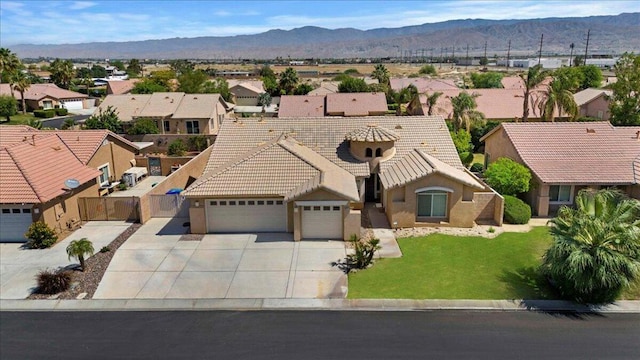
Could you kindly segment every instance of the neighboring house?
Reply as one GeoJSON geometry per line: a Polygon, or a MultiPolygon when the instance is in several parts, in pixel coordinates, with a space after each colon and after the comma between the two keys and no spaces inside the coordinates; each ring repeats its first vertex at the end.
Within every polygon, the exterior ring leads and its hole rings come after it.
{"type": "Polygon", "coordinates": [[[411,85],[415,86],[418,90],[419,93],[448,90],[455,90],[459,89],[456,85],[454,81],[450,79],[440,79],[418,78],[391,78],[390,81],[391,88],[396,91],[398,91],[411,85]]]}
{"type": "MultiPolygon", "coordinates": [[[[74,110],[84,109],[89,107],[88,99],[88,95],[75,92],[60,88],[54,84],[32,84],[24,93],[25,102],[29,111],[40,109],[66,108],[71,111],[74,110]]],[[[0,95],[11,95],[12,93],[9,84],[0,84],[0,95]]],[[[12,95],[18,100],[22,99],[19,91],[14,90],[12,95]]]]}
{"type": "Polygon", "coordinates": [[[230,107],[219,94],[187,94],[180,92],[162,92],[164,93],[117,95],[108,95],[96,111],[105,110],[110,106],[116,109],[119,119],[126,124],[142,118],[155,119],[161,134],[216,134],[220,125],[225,118],[229,117],[230,107]]]}
{"type": "Polygon", "coordinates": [[[324,96],[302,95],[296,95],[282,96],[280,102],[278,116],[283,118],[298,117],[346,116],[344,117],[359,116],[376,116],[385,115],[388,109],[385,94],[381,93],[331,93],[324,96]]]}
{"type": "Polygon", "coordinates": [[[260,94],[265,93],[264,89],[262,87],[262,83],[263,82],[259,81],[259,88],[255,83],[243,82],[238,84],[234,86],[229,89],[232,95],[232,102],[238,106],[258,106],[258,98],[260,94]]]}
{"type": "Polygon", "coordinates": [[[504,89],[520,89],[524,90],[525,89],[525,85],[524,81],[521,77],[517,76],[512,76],[508,77],[503,77],[501,81],[501,83],[504,89]]]}
{"type": "Polygon", "coordinates": [[[560,205],[572,205],[575,196],[579,190],[587,187],[596,188],[617,187],[633,198],[640,199],[640,127],[614,127],[608,122],[559,122],[555,123],[503,123],[482,138],[485,143],[485,163],[489,164],[502,157],[507,157],[527,166],[533,174],[532,189],[526,196],[527,201],[531,204],[533,213],[539,216],[548,216],[556,213],[560,205]]]}
{"type": "Polygon", "coordinates": [[[107,95],[115,95],[128,94],[132,91],[139,79],[131,79],[129,80],[110,80],[106,82],[107,90],[107,95]]]}
{"type": "Polygon", "coordinates": [[[339,86],[340,82],[334,81],[322,81],[319,86],[319,87],[309,92],[307,95],[312,96],[326,96],[327,94],[334,93],[338,93],[339,91],[339,86]]]}
{"type": "Polygon", "coordinates": [[[587,117],[596,118],[600,120],[609,120],[610,116],[609,108],[610,98],[613,94],[612,90],[608,90],[589,88],[574,94],[574,99],[579,108],[579,117],[587,117]]]}
{"type": "Polygon", "coordinates": [[[340,119],[326,117],[300,118],[239,119],[223,123],[203,174],[181,194],[190,199],[190,220],[192,233],[237,232],[293,232],[295,240],[308,239],[349,239],[351,235],[360,233],[361,210],[366,202],[380,202],[392,227],[437,226],[471,227],[477,222],[502,223],[502,198],[467,170],[461,163],[443,117],[390,117],[356,117],[340,119]]]}

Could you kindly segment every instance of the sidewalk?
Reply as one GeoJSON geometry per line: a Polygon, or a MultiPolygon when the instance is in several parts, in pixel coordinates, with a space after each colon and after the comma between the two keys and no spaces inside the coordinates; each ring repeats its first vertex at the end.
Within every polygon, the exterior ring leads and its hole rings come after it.
{"type": "Polygon", "coordinates": [[[621,301],[602,307],[591,307],[558,300],[416,300],[394,299],[160,299],[156,300],[140,299],[117,299],[115,300],[0,300],[0,311],[156,311],[227,310],[247,311],[270,310],[361,311],[423,311],[446,310],[477,311],[488,312],[521,311],[596,313],[640,313],[640,301],[621,301]]]}

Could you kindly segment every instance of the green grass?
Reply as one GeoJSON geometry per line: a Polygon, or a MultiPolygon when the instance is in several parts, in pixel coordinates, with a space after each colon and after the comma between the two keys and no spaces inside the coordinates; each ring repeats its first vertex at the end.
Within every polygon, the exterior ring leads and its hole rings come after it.
{"type": "Polygon", "coordinates": [[[27,124],[30,119],[38,119],[31,113],[24,114],[20,113],[18,114],[10,117],[11,121],[7,123],[5,118],[1,118],[0,121],[0,125],[18,125],[27,124]]]}
{"type": "Polygon", "coordinates": [[[424,237],[398,239],[404,257],[396,259],[383,259],[376,261],[372,268],[349,275],[349,298],[392,298],[425,299],[539,299],[554,298],[536,271],[541,262],[541,256],[551,243],[551,238],[546,227],[538,227],[527,233],[504,233],[493,239],[478,237],[463,237],[435,234],[424,237]]]}
{"type": "Polygon", "coordinates": [[[474,153],[473,161],[472,164],[475,163],[479,163],[484,165],[484,154],[482,153],[474,153]]]}

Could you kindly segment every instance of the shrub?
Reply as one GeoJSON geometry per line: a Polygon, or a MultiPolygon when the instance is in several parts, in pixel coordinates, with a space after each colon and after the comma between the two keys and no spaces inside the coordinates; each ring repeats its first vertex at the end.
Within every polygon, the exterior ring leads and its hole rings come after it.
{"type": "Polygon", "coordinates": [[[487,183],[498,192],[503,195],[514,195],[526,192],[529,190],[531,178],[531,173],[528,168],[508,158],[503,157],[492,163],[488,166],[484,173],[487,183]]]}
{"type": "Polygon", "coordinates": [[[65,291],[70,287],[71,281],[71,275],[69,271],[65,271],[41,270],[36,276],[38,287],[36,292],[43,294],[56,294],[65,291]]]}
{"type": "Polygon", "coordinates": [[[451,137],[453,141],[462,163],[466,167],[472,163],[473,159],[473,146],[471,143],[471,135],[462,129],[459,130],[451,132],[451,137]]]}
{"type": "Polygon", "coordinates": [[[504,219],[507,223],[514,224],[527,224],[531,217],[531,210],[530,206],[521,200],[513,196],[505,195],[504,198],[504,219]]]}
{"type": "Polygon", "coordinates": [[[58,238],[54,231],[46,224],[43,222],[35,222],[31,224],[31,225],[26,233],[25,232],[25,237],[30,240],[26,243],[28,247],[34,249],[41,249],[48,248],[55,244],[58,238]]]}
{"type": "Polygon", "coordinates": [[[65,108],[59,108],[54,110],[56,115],[59,116],[64,116],[68,114],[68,110],[65,108]]]}
{"type": "Polygon", "coordinates": [[[478,173],[483,171],[484,169],[484,165],[481,163],[473,163],[470,169],[471,172],[478,172],[478,173]]]}
{"type": "Polygon", "coordinates": [[[34,116],[41,118],[51,118],[55,116],[56,114],[56,110],[62,110],[60,109],[49,109],[45,110],[34,110],[34,116]]]}
{"type": "Polygon", "coordinates": [[[202,135],[197,135],[199,136],[194,136],[189,138],[188,141],[188,147],[190,151],[196,151],[200,152],[206,149],[207,147],[207,140],[206,136],[202,135]]]}
{"type": "Polygon", "coordinates": [[[105,253],[111,251],[111,250],[108,246],[104,246],[100,249],[100,253],[105,253]]]}
{"type": "Polygon", "coordinates": [[[169,144],[168,151],[168,155],[173,156],[183,156],[187,149],[182,139],[176,139],[171,143],[169,144]]]}
{"type": "Polygon", "coordinates": [[[419,71],[419,74],[428,75],[437,75],[437,71],[435,67],[436,66],[430,65],[432,64],[428,64],[423,66],[422,66],[419,71]]]}
{"type": "Polygon", "coordinates": [[[487,232],[490,233],[495,233],[495,231],[496,231],[494,227],[492,227],[492,226],[488,228],[487,232]]]}
{"type": "Polygon", "coordinates": [[[135,121],[132,127],[128,129],[127,133],[130,135],[159,134],[160,133],[155,120],[150,119],[146,118],[142,118],[135,121]]]}
{"type": "Polygon", "coordinates": [[[379,242],[381,240],[374,238],[366,242],[363,242],[358,239],[357,236],[353,235],[350,241],[354,246],[354,253],[347,255],[347,263],[350,269],[364,269],[372,263],[375,252],[380,249],[379,242]]]}

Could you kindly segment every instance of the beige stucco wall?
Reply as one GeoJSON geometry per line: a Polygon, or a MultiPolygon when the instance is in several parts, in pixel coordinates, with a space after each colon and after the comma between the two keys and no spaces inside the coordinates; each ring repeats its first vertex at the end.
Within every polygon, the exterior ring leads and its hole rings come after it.
{"type": "Polygon", "coordinates": [[[367,142],[351,141],[349,145],[351,154],[358,159],[362,161],[369,161],[376,157],[376,149],[380,148],[382,152],[381,161],[385,160],[395,155],[394,141],[382,142],[367,142]],[[372,150],[372,157],[366,157],[366,149],[369,148],[372,150]]]}
{"type": "MultiPolygon", "coordinates": [[[[196,234],[207,234],[206,221],[206,217],[204,205],[204,200],[199,202],[200,207],[197,208],[193,206],[189,208],[190,228],[191,233],[196,234]]],[[[192,204],[195,202],[191,202],[192,204]]]]}
{"type": "Polygon", "coordinates": [[[236,86],[230,89],[231,93],[232,91],[234,103],[239,106],[257,106],[258,102],[258,98],[259,94],[249,90],[241,86],[236,86]]]}
{"type": "Polygon", "coordinates": [[[161,134],[181,134],[196,135],[194,134],[188,134],[187,131],[186,121],[198,121],[199,133],[197,134],[214,134],[216,129],[214,119],[165,119],[163,120],[158,120],[157,126],[161,134]],[[165,131],[164,126],[164,121],[169,121],[169,131],[165,131]]]}
{"type": "Polygon", "coordinates": [[[34,206],[34,209],[38,209],[38,214],[32,211],[33,221],[43,221],[58,234],[64,233],[68,230],[67,225],[67,221],[80,222],[80,211],[78,202],[78,198],[85,197],[93,197],[98,196],[98,192],[99,186],[97,181],[93,180],[82,185],[66,196],[60,196],[45,203],[34,206]]]}
{"type": "Polygon", "coordinates": [[[343,211],[345,212],[343,235],[344,235],[343,240],[350,240],[351,236],[354,234],[359,237],[361,236],[360,232],[361,228],[361,210],[345,208],[343,211]]]}
{"type": "Polygon", "coordinates": [[[602,120],[609,120],[610,116],[609,109],[609,102],[606,100],[604,95],[602,95],[597,98],[587,103],[580,106],[580,116],[586,116],[594,118],[599,118],[602,120]],[[598,112],[602,112],[602,117],[598,117],[598,112]]]}
{"type": "Polygon", "coordinates": [[[119,142],[109,139],[109,142],[105,145],[100,146],[94,155],[89,161],[87,165],[93,168],[97,169],[101,166],[107,163],[109,164],[110,177],[109,181],[117,181],[121,179],[123,173],[127,170],[132,167],[132,161],[135,157],[135,151],[125,146],[119,142]]]}
{"type": "Polygon", "coordinates": [[[522,164],[523,162],[513,145],[502,128],[501,128],[485,140],[485,162],[488,158],[488,164],[493,162],[502,157],[507,157],[522,164]]]}

